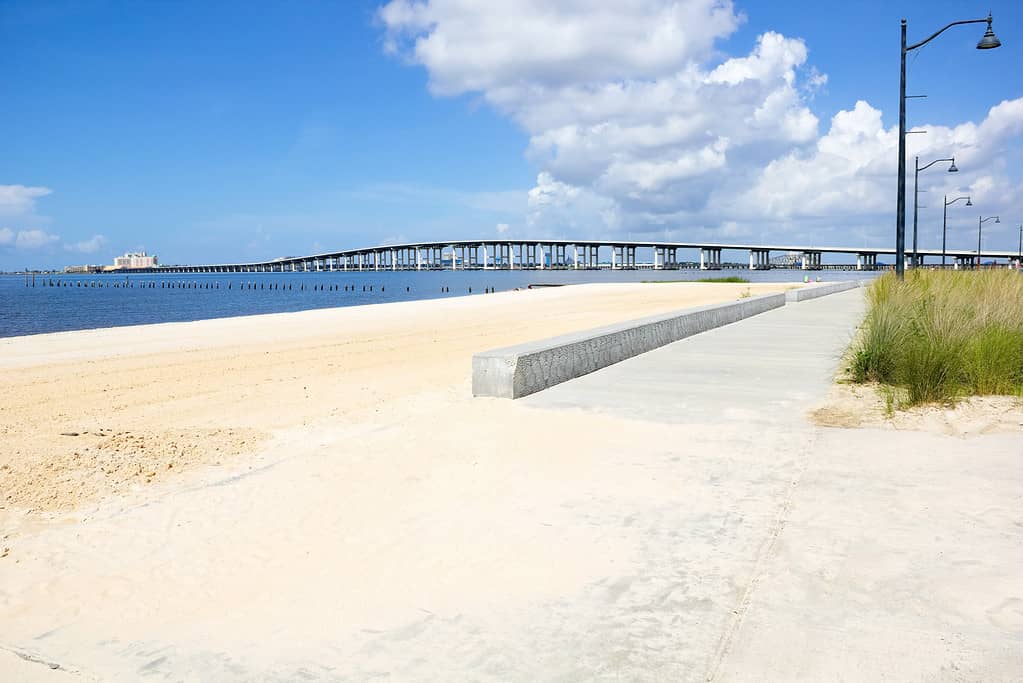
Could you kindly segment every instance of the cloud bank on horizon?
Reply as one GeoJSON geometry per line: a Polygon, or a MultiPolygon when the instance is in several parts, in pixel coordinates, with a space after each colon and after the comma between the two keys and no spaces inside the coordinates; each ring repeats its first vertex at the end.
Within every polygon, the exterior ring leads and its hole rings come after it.
{"type": "MultiPolygon", "coordinates": [[[[518,232],[551,236],[622,235],[685,239],[709,236],[860,245],[890,243],[897,157],[897,127],[884,128],[880,109],[862,100],[835,114],[824,129],[811,107],[814,93],[828,81],[810,62],[805,41],[767,30],[744,56],[721,55],[714,46],[735,32],[745,19],[729,0],[621,0],[602,8],[576,0],[478,4],[446,0],[392,0],[378,10],[387,53],[427,70],[433,95],[479,97],[521,127],[529,137],[526,157],[539,168],[535,187],[528,192],[528,209],[518,232]]],[[[921,175],[921,187],[933,193],[968,194],[989,213],[1023,214],[1023,183],[998,152],[1023,131],[1022,98],[994,104],[983,121],[923,126],[929,134],[909,137],[907,154],[911,177],[914,154],[929,159],[955,154],[961,173],[921,175]]]]}

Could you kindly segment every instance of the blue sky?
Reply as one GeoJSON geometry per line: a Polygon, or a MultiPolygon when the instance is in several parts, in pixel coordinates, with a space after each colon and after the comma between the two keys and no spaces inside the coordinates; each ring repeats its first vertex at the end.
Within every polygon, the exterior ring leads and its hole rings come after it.
{"type": "Polygon", "coordinates": [[[992,13],[1003,48],[982,53],[973,48],[984,27],[956,27],[910,59],[909,91],[930,96],[910,103],[910,125],[933,124],[923,155],[960,145],[971,162],[954,181],[934,175],[930,192],[973,191],[979,208],[1002,213],[1002,229],[989,231],[991,245],[1013,242],[1023,211],[1020,170],[1023,82],[1019,72],[1023,10],[1018,2],[934,2],[793,3],[687,0],[673,40],[694,43],[683,51],[632,39],[671,22],[660,0],[608,4],[606,23],[592,20],[597,3],[568,2],[541,20],[573,28],[579,52],[543,45],[569,34],[537,35],[527,1],[498,11],[494,2],[467,13],[443,3],[380,2],[202,3],[53,2],[6,0],[0,5],[0,125],[5,133],[0,158],[0,269],[108,262],[118,253],[144,247],[168,263],[250,260],[404,240],[509,234],[566,237],[614,235],[871,244],[890,242],[895,186],[883,131],[869,128],[878,109],[882,130],[897,124],[898,21],[910,19],[910,40],[917,40],[949,21],[992,13]],[[840,111],[855,130],[828,138],[826,159],[814,155],[840,111]],[[625,83],[634,111],[609,103],[603,95],[625,83]],[[727,61],[749,58],[767,33],[757,67],[727,61]],[[991,107],[1009,101],[985,128],[991,107]],[[610,24],[623,34],[602,41],[610,24]]]}

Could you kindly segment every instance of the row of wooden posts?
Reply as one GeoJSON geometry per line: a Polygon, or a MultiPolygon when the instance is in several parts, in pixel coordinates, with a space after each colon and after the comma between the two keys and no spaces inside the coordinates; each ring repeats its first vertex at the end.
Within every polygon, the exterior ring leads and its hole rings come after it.
{"type": "MultiPolygon", "coordinates": [[[[136,288],[136,281],[97,281],[67,280],[48,278],[41,278],[40,287],[71,288],[136,288]]],[[[172,281],[168,282],[140,281],[137,289],[221,289],[220,282],[188,282],[172,281]]],[[[243,281],[238,283],[237,290],[293,291],[293,283],[243,281]]],[[[333,291],[358,292],[358,285],[323,284],[314,284],[307,287],[305,283],[300,283],[298,291],[333,291]]],[[[361,285],[361,292],[377,292],[374,285],[361,285]]],[[[26,280],[26,287],[37,287],[35,275],[26,280]]],[[[484,293],[494,293],[497,289],[489,286],[484,288],[484,293]]],[[[228,282],[223,289],[230,290],[235,289],[233,282],[228,282]]],[[[450,293],[450,287],[442,285],[440,293],[450,293]]],[[[385,285],[380,285],[378,291],[386,292],[385,285]]],[[[411,286],[405,286],[406,293],[411,293],[411,286]]],[[[467,291],[473,293],[471,285],[467,291]]]]}

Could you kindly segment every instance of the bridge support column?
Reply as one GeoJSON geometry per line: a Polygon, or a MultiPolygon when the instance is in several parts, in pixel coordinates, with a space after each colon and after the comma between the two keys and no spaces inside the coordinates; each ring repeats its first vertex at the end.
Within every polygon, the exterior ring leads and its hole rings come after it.
{"type": "Polygon", "coordinates": [[[537,266],[539,270],[544,270],[546,257],[544,248],[542,244],[538,243],[536,246],[537,266]]]}
{"type": "Polygon", "coordinates": [[[721,248],[716,248],[702,247],[700,253],[700,270],[719,270],[721,267],[721,248]]]}
{"type": "Polygon", "coordinates": [[[819,270],[821,266],[821,252],[809,251],[804,251],[802,259],[802,270],[819,270]]]}
{"type": "Polygon", "coordinates": [[[857,253],[857,259],[856,270],[859,271],[866,269],[867,270],[872,270],[876,269],[876,265],[877,255],[868,253],[857,253]]]}
{"type": "Polygon", "coordinates": [[[578,245],[573,245],[574,270],[579,270],[579,260],[578,245]]]}
{"type": "Polygon", "coordinates": [[[757,270],[761,269],[765,270],[770,268],[770,252],[767,250],[758,250],[754,249],[750,251],[750,270],[757,270]]]}

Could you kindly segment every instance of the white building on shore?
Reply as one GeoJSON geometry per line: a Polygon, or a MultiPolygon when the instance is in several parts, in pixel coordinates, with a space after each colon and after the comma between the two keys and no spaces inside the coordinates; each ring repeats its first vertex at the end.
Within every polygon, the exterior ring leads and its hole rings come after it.
{"type": "Polygon", "coordinates": [[[120,269],[151,268],[157,266],[157,259],[156,255],[147,255],[145,251],[136,253],[127,253],[114,259],[114,269],[120,269]]]}

